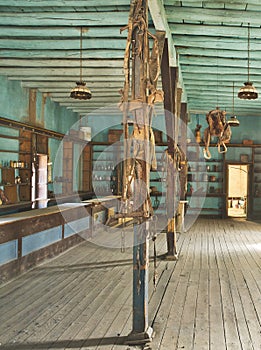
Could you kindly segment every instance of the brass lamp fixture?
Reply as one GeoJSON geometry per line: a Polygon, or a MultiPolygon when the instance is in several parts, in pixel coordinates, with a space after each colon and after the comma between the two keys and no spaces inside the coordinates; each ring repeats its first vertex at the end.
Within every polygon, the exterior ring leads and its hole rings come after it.
{"type": "Polygon", "coordinates": [[[227,122],[230,126],[235,127],[240,125],[240,123],[236,116],[234,112],[234,81],[233,84],[233,88],[232,103],[232,114],[230,118],[227,122]]]}
{"type": "Polygon", "coordinates": [[[250,82],[250,77],[249,79],[250,73],[250,26],[248,22],[248,81],[244,83],[244,86],[240,88],[239,92],[238,93],[238,97],[241,99],[249,99],[247,100],[257,99],[258,97],[258,93],[252,82],[250,82]]]}
{"type": "Polygon", "coordinates": [[[87,88],[86,83],[83,81],[82,76],[82,39],[83,29],[81,26],[80,33],[80,77],[79,81],[76,81],[76,86],[71,90],[70,97],[75,99],[82,100],[86,100],[91,99],[92,95],[91,91],[87,88]]]}

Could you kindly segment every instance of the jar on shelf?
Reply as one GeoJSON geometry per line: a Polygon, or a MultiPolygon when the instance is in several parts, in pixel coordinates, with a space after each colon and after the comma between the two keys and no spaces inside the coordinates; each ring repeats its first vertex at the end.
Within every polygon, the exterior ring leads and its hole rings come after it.
{"type": "Polygon", "coordinates": [[[16,184],[20,184],[21,182],[21,177],[20,176],[16,176],[15,181],[16,184]]]}

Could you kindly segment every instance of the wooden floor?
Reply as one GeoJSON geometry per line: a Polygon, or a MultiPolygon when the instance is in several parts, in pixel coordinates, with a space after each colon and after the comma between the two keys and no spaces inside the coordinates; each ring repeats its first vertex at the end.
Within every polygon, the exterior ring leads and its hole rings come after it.
{"type": "MultiPolygon", "coordinates": [[[[189,349],[234,350],[261,350],[261,225],[239,219],[229,220],[199,219],[189,231],[180,235],[178,241],[180,259],[176,262],[157,260],[158,285],[155,291],[152,284],[153,270],[153,262],[151,262],[150,285],[149,318],[155,333],[153,341],[145,349],[160,350],[189,349]]],[[[123,350],[141,348],[123,344],[132,327],[132,250],[128,249],[122,254],[119,249],[106,249],[89,242],[85,242],[60,256],[34,269],[0,288],[0,350],[37,350],[106,349],[123,350]]],[[[163,234],[157,239],[157,250],[159,255],[165,252],[165,235],[163,234]]]]}

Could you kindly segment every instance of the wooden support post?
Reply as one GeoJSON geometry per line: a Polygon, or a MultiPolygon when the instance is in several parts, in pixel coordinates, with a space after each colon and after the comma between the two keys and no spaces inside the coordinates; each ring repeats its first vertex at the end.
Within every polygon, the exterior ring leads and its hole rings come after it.
{"type": "Polygon", "coordinates": [[[121,106],[123,113],[124,147],[123,178],[123,190],[120,217],[131,217],[136,218],[134,226],[133,267],[133,328],[127,339],[126,344],[143,344],[151,341],[153,331],[148,322],[148,283],[149,249],[150,230],[149,223],[154,215],[150,195],[150,168],[156,169],[156,160],[154,140],[152,128],[153,104],[163,100],[163,91],[156,89],[160,70],[160,62],[162,54],[165,32],[157,31],[156,35],[148,32],[148,0],[131,0],[128,25],[121,30],[128,29],[128,34],[124,60],[125,83],[122,92],[121,106]],[[132,134],[130,139],[129,134],[128,118],[132,119],[132,134]],[[153,45],[150,51],[149,38],[153,40],[153,45]]]}
{"type": "MultiPolygon", "coordinates": [[[[132,136],[133,144],[132,156],[133,160],[132,164],[134,177],[133,196],[133,203],[134,211],[141,213],[138,219],[138,223],[134,223],[133,270],[133,328],[126,341],[129,344],[143,344],[152,340],[152,335],[153,331],[148,322],[148,278],[149,256],[149,228],[148,220],[152,214],[150,206],[149,191],[150,170],[151,166],[150,161],[150,156],[151,152],[149,143],[150,139],[150,135],[151,115],[147,105],[150,92],[149,55],[148,16],[148,0],[131,1],[131,7],[128,27],[129,33],[127,46],[125,54],[125,62],[129,61],[130,47],[132,47],[132,65],[131,84],[128,84],[129,74],[125,74],[125,89],[123,95],[125,103],[128,96],[126,87],[130,87],[131,91],[131,97],[130,108],[133,118],[133,132],[132,136]]],[[[125,150],[125,156],[129,157],[130,149],[125,150]]],[[[124,128],[127,129],[125,114],[124,119],[124,128]]],[[[125,138],[128,138],[128,131],[125,130],[125,138]]],[[[125,68],[128,70],[129,64],[125,64],[125,68]]],[[[125,141],[125,148],[129,143],[125,141]]],[[[125,194],[122,198],[127,199],[125,194]]],[[[126,184],[126,178],[123,183],[126,184]]]]}
{"type": "Polygon", "coordinates": [[[36,89],[30,89],[29,92],[29,120],[30,124],[35,125],[36,123],[36,101],[37,93],[36,89]]]}
{"type": "Polygon", "coordinates": [[[181,201],[186,199],[186,195],[187,175],[187,163],[186,159],[187,149],[187,104],[182,102],[181,107],[181,112],[180,116],[181,122],[181,126],[180,131],[181,129],[180,145],[182,157],[181,162],[182,168],[181,166],[180,177],[180,189],[181,187],[180,197],[181,201]]]}
{"type": "Polygon", "coordinates": [[[153,330],[148,323],[148,279],[149,255],[148,228],[147,226],[148,222],[145,222],[139,225],[134,225],[134,236],[133,259],[133,325],[132,332],[129,334],[127,342],[129,344],[140,344],[149,342],[152,340],[153,330]]]}
{"type": "Polygon", "coordinates": [[[177,99],[177,89],[178,71],[176,67],[169,67],[169,56],[168,43],[166,38],[163,51],[163,55],[161,64],[162,80],[164,95],[165,122],[167,131],[168,155],[168,159],[173,161],[168,161],[167,176],[167,195],[166,199],[167,205],[167,217],[168,221],[167,228],[167,253],[166,258],[172,260],[176,260],[177,258],[176,236],[175,227],[175,202],[176,198],[175,169],[176,166],[175,161],[175,151],[177,147],[178,132],[177,99]]]}

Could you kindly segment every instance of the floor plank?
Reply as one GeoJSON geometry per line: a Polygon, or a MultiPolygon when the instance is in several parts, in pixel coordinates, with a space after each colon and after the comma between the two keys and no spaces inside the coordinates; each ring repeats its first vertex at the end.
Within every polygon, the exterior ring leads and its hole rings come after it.
{"type": "MultiPolygon", "coordinates": [[[[155,332],[154,340],[149,346],[151,350],[171,350],[182,349],[205,350],[261,350],[261,344],[261,224],[239,219],[198,219],[188,231],[178,235],[178,243],[179,257],[177,261],[167,261],[159,257],[166,252],[165,233],[160,234],[157,239],[157,288],[153,284],[153,244],[150,248],[149,321],[155,332]]],[[[141,348],[125,344],[126,338],[132,327],[132,248],[125,247],[124,253],[119,249],[100,246],[91,242],[83,243],[33,269],[19,277],[0,287],[0,350],[77,350],[132,350],[141,348]]],[[[110,242],[109,232],[100,232],[99,242],[110,242]]],[[[118,240],[113,236],[113,245],[118,240]]]]}

